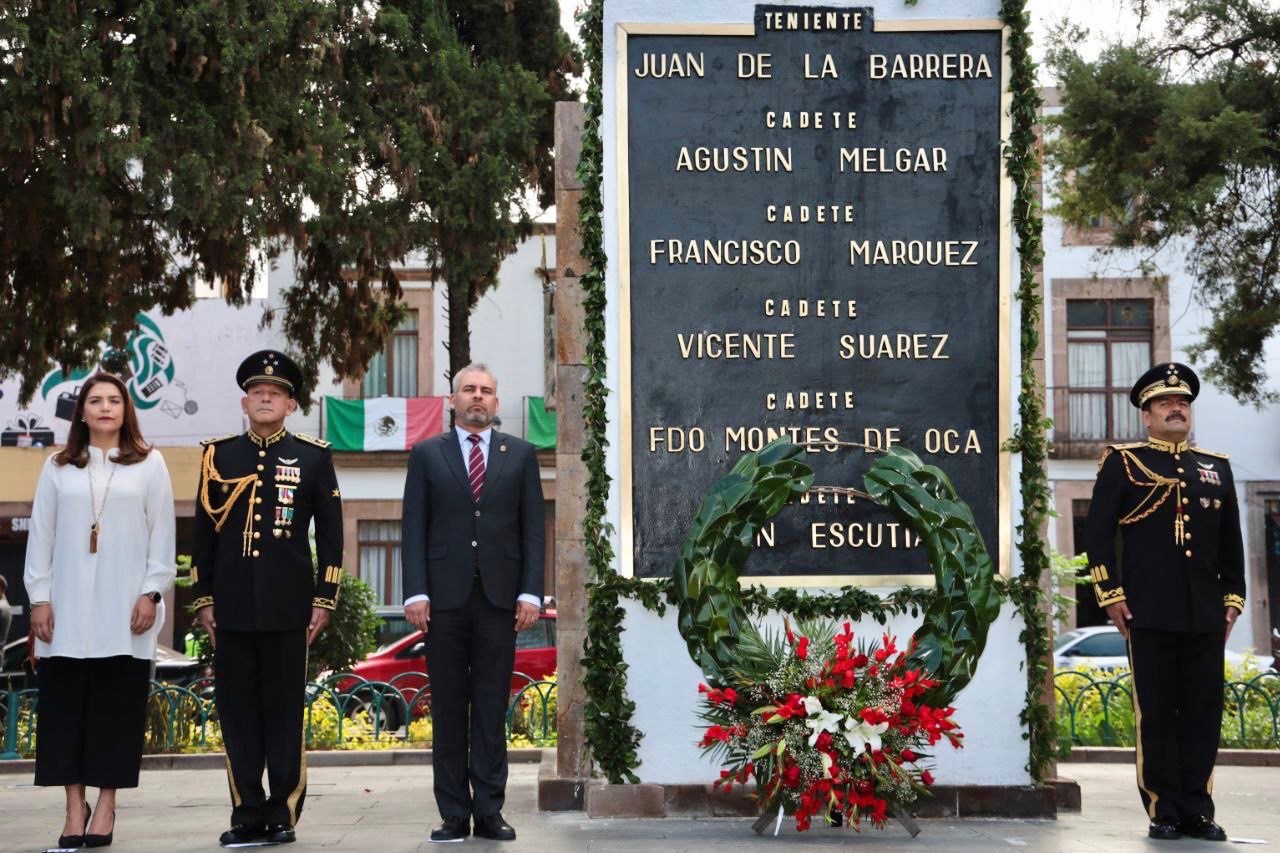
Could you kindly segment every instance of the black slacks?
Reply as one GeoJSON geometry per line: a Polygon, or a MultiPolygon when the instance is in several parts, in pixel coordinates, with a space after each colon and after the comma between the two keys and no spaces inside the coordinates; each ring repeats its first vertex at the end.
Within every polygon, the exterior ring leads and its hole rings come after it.
{"type": "Polygon", "coordinates": [[[502,810],[508,773],[505,725],[515,653],[514,609],[496,608],[489,602],[476,578],[467,602],[459,609],[432,610],[427,640],[427,665],[431,691],[434,793],[442,817],[487,817],[502,810]]]}
{"type": "Polygon", "coordinates": [[[1129,653],[1133,682],[1133,701],[1137,731],[1136,768],[1140,796],[1149,818],[1176,821],[1193,816],[1213,817],[1212,776],[1219,742],[1223,704],[1224,632],[1193,633],[1131,628],[1129,653]]]}
{"type": "Polygon", "coordinates": [[[34,784],[46,787],[79,784],[101,788],[137,788],[145,735],[145,723],[151,661],[125,656],[99,658],[50,657],[38,661],[37,752],[34,784]]]}
{"type": "Polygon", "coordinates": [[[281,824],[295,825],[304,805],[306,786],[306,770],[303,737],[307,652],[305,628],[287,631],[237,631],[218,629],[214,660],[217,709],[227,757],[228,781],[232,803],[231,824],[252,827],[281,824]],[[269,795],[262,784],[266,769],[269,795]]]}

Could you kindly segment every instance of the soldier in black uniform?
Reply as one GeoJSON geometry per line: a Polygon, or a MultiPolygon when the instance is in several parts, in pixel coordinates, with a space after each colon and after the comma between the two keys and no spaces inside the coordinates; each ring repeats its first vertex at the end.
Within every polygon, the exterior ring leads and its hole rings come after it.
{"type": "Polygon", "coordinates": [[[1192,424],[1191,404],[1199,392],[1199,379],[1186,364],[1168,363],[1151,368],[1134,386],[1129,399],[1141,412],[1149,437],[1147,442],[1109,446],[1102,457],[1087,520],[1086,544],[1097,601],[1128,642],[1137,738],[1136,758],[1139,793],[1150,818],[1149,837],[1168,840],[1188,835],[1207,840],[1226,840],[1226,833],[1213,821],[1212,781],[1223,708],[1223,656],[1225,641],[1244,606],[1244,559],[1235,486],[1227,456],[1187,445],[1192,424]]]}
{"type": "Polygon", "coordinates": [[[292,842],[305,796],[306,778],[303,724],[308,646],[323,629],[336,606],[342,570],[342,502],[327,442],[285,431],[284,418],[295,410],[294,389],[301,380],[300,369],[284,354],[268,350],[253,354],[240,365],[236,379],[245,394],[241,405],[251,424],[249,431],[205,441],[195,520],[195,542],[191,572],[199,618],[214,642],[217,710],[225,744],[232,811],[230,829],[219,839],[224,845],[253,841],[292,842]],[[314,518],[318,573],[313,561],[308,532],[314,518]],[[270,796],[261,783],[265,765],[270,796]]]}

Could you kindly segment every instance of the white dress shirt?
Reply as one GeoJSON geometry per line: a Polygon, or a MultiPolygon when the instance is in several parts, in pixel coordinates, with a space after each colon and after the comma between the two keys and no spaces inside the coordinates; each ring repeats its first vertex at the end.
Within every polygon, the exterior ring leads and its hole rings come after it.
{"type": "Polygon", "coordinates": [[[52,455],[47,459],[39,479],[32,510],[24,576],[29,601],[50,601],[54,618],[53,642],[35,641],[37,657],[62,656],[80,658],[126,656],[152,661],[165,613],[163,602],[157,605],[155,625],[139,636],[130,631],[131,615],[140,595],[153,592],[165,593],[175,579],[175,514],[170,477],[161,453],[153,448],[144,460],[132,465],[117,465],[113,460],[118,451],[113,448],[106,457],[100,449],[90,447],[86,468],[54,464],[52,455]],[[97,508],[101,511],[97,553],[89,553],[90,533],[94,517],[89,478],[92,473],[97,508]]]}
{"type": "MultiPolygon", "coordinates": [[[[460,427],[455,424],[454,428],[458,439],[463,460],[464,470],[470,472],[470,456],[472,444],[469,440],[472,433],[460,427]]],[[[483,459],[486,475],[488,470],[489,448],[493,430],[489,427],[477,434],[480,438],[479,446],[483,459]]],[[[529,603],[537,607],[541,608],[542,603],[538,597],[530,594],[520,594],[516,600],[529,603]]],[[[404,607],[420,601],[429,601],[429,596],[420,594],[407,598],[404,603],[404,607]]]]}

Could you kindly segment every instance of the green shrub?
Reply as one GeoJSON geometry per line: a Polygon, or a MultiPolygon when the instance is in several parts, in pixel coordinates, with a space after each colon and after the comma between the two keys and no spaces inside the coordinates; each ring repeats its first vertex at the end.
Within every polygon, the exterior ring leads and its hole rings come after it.
{"type": "Polygon", "coordinates": [[[557,742],[557,673],[551,673],[540,683],[530,686],[521,693],[518,699],[513,697],[514,704],[510,710],[510,724],[509,745],[513,747],[554,746],[557,742]]]}
{"type": "MultiPolygon", "coordinates": [[[[1069,754],[1071,745],[1132,747],[1136,741],[1129,669],[1125,668],[1105,671],[1084,666],[1059,669],[1055,678],[1057,720],[1061,758],[1069,754]]],[[[1220,743],[1222,748],[1274,749],[1280,746],[1280,675],[1259,672],[1255,667],[1235,667],[1224,663],[1224,707],[1220,743]]]]}

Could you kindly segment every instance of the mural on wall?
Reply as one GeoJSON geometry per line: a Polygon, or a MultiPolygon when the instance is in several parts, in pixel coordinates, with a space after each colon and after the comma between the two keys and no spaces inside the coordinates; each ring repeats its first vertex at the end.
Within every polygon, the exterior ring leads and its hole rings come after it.
{"type": "Polygon", "coordinates": [[[215,432],[239,429],[238,391],[215,372],[195,370],[196,366],[208,363],[208,348],[218,348],[218,338],[242,337],[238,316],[226,315],[232,322],[220,335],[188,312],[165,318],[138,313],[136,327],[121,350],[103,347],[98,364],[66,373],[57,369],[45,376],[31,402],[24,408],[17,405],[17,380],[0,384],[0,446],[45,447],[64,444],[82,381],[100,368],[126,376],[127,389],[137,409],[142,430],[149,442],[172,445],[190,444],[215,432]],[[202,414],[201,402],[210,403],[225,416],[212,423],[202,414]]]}

